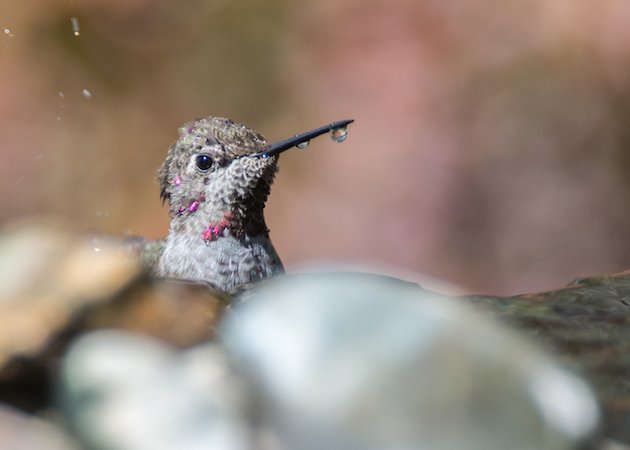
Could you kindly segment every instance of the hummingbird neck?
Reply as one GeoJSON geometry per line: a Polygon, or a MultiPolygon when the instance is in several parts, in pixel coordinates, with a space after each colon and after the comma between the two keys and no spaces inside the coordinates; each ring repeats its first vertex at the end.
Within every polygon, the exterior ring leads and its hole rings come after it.
{"type": "Polygon", "coordinates": [[[197,196],[187,200],[178,207],[172,208],[172,221],[171,232],[177,235],[185,234],[196,235],[207,244],[228,235],[238,238],[250,237],[263,235],[268,236],[268,230],[263,216],[264,202],[252,202],[245,207],[236,205],[226,205],[222,208],[213,208],[213,213],[209,215],[208,206],[205,194],[201,193],[197,196]],[[223,209],[223,213],[219,212],[223,209]]]}
{"type": "Polygon", "coordinates": [[[268,230],[266,226],[262,212],[257,216],[261,219],[246,221],[237,217],[239,216],[232,211],[227,211],[221,219],[217,222],[212,222],[208,223],[205,229],[201,233],[201,239],[207,243],[218,239],[226,235],[227,230],[231,236],[238,238],[242,238],[246,236],[251,236],[268,235],[268,230]]]}
{"type": "MultiPolygon", "coordinates": [[[[180,193],[173,195],[169,198],[170,205],[171,225],[170,234],[174,236],[187,236],[195,241],[199,239],[208,244],[225,236],[235,237],[239,239],[247,237],[268,236],[268,232],[263,213],[267,197],[268,197],[275,168],[273,168],[266,177],[261,178],[258,183],[251,191],[238,195],[228,195],[220,189],[180,193]]],[[[177,177],[171,184],[178,186],[183,183],[177,177]]]]}

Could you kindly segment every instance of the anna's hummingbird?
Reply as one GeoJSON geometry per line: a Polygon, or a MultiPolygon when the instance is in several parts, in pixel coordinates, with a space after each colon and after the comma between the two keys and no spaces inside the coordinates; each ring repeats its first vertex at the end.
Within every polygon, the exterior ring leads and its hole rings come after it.
{"type": "Polygon", "coordinates": [[[270,145],[259,133],[229,119],[214,117],[208,117],[185,124],[179,131],[181,136],[170,148],[158,175],[162,199],[169,202],[171,223],[168,235],[164,243],[159,245],[159,254],[155,267],[156,274],[160,276],[207,281],[226,291],[234,286],[282,273],[284,268],[270,240],[263,212],[277,168],[278,154],[292,147],[302,144],[319,135],[329,132],[334,140],[341,141],[345,136],[344,129],[352,120],[336,122],[270,145]]]}

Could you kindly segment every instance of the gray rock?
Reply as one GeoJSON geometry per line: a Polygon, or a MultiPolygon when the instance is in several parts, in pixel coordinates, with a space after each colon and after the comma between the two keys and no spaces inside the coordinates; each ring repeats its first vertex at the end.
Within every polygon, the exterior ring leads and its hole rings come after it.
{"type": "Polygon", "coordinates": [[[277,278],[246,294],[245,299],[224,322],[220,335],[240,371],[251,385],[257,399],[258,421],[278,440],[280,448],[353,450],[380,449],[482,450],[529,449],[534,450],[576,448],[588,440],[598,425],[598,406],[587,385],[577,376],[565,370],[524,338],[452,299],[423,291],[415,285],[384,277],[355,274],[321,274],[277,278]]]}
{"type": "Polygon", "coordinates": [[[208,344],[183,352],[176,352],[157,341],[138,335],[114,331],[100,331],[86,336],[77,341],[64,359],[62,374],[62,402],[74,432],[89,448],[105,450],[208,450],[242,450],[250,448],[248,425],[243,422],[246,392],[230,372],[221,349],[214,345],[208,344]]]}
{"type": "Polygon", "coordinates": [[[139,276],[140,266],[136,258],[115,237],[90,235],[63,221],[42,218],[12,222],[0,229],[0,313],[3,319],[3,325],[0,329],[0,366],[14,356],[30,356],[41,351],[51,336],[59,332],[80,308],[101,303],[114,295],[139,276]]]}
{"type": "Polygon", "coordinates": [[[61,427],[45,419],[24,413],[18,410],[5,406],[0,406],[0,448],[8,450],[79,450],[79,448],[64,431],[61,427]]]}
{"type": "Polygon", "coordinates": [[[122,237],[94,234],[63,220],[47,218],[34,218],[12,222],[0,228],[0,363],[0,401],[31,413],[50,408],[50,387],[58,372],[58,361],[69,342],[84,332],[96,329],[123,329],[156,337],[178,347],[188,347],[213,339],[215,325],[229,301],[229,296],[206,285],[174,280],[157,280],[143,272],[135,246],[122,237]]]}

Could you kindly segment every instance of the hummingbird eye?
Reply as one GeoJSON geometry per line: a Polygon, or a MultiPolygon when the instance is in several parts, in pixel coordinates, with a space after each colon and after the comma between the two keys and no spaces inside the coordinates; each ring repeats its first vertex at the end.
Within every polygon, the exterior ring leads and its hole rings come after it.
{"type": "Polygon", "coordinates": [[[206,171],[210,169],[213,163],[212,159],[209,155],[205,154],[201,154],[196,156],[196,167],[202,171],[206,171]]]}

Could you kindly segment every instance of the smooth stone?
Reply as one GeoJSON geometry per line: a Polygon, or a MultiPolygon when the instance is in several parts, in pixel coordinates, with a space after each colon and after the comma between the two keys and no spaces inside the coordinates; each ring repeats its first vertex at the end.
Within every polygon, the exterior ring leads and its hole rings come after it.
{"type": "Polygon", "coordinates": [[[205,344],[186,351],[176,351],[160,342],[143,336],[117,331],[99,331],[80,338],[70,349],[63,362],[61,391],[62,409],[67,413],[74,432],[87,447],[103,450],[200,450],[204,449],[223,450],[246,450],[250,448],[250,426],[244,421],[246,404],[246,391],[231,372],[221,348],[213,344],[205,344]]]}
{"type": "Polygon", "coordinates": [[[574,449],[587,441],[597,428],[599,415],[596,401],[586,383],[560,365],[525,338],[458,301],[422,290],[416,285],[381,276],[347,273],[302,275],[275,278],[246,293],[242,301],[226,319],[219,334],[241,374],[251,384],[257,402],[258,420],[285,449],[428,449],[437,450],[574,449]]]}

